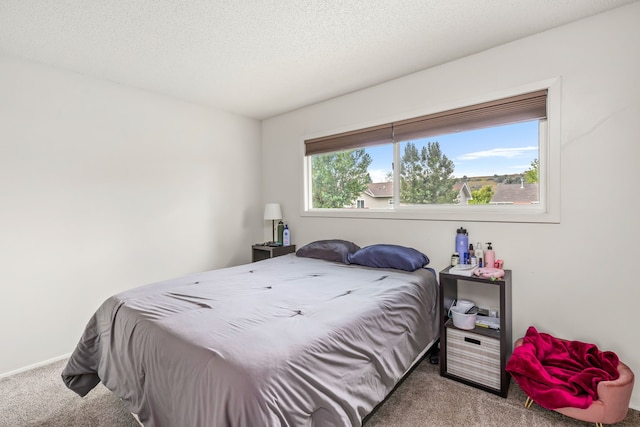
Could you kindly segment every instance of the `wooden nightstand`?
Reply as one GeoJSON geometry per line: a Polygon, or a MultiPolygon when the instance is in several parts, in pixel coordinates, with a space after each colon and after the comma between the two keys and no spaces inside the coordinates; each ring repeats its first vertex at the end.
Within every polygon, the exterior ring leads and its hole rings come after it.
{"type": "Polygon", "coordinates": [[[254,262],[262,260],[276,257],[295,252],[295,245],[285,246],[274,246],[256,245],[252,245],[252,262],[254,262]]]}

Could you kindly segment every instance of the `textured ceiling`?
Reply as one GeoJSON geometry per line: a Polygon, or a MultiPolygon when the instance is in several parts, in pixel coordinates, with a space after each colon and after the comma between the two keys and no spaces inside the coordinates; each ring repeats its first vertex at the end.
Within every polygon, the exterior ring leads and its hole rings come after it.
{"type": "Polygon", "coordinates": [[[635,1],[629,0],[253,0],[0,0],[0,53],[38,61],[68,70],[164,94],[254,118],[262,119],[437,65],[635,1]]]}

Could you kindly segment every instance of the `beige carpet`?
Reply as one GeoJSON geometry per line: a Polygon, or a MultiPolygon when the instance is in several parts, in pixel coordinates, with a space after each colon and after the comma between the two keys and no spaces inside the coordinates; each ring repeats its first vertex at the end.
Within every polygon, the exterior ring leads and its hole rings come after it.
{"type": "MultiPolygon", "coordinates": [[[[586,426],[590,424],[573,420],[535,405],[530,409],[523,408],[525,396],[513,382],[507,400],[439,376],[438,366],[424,360],[367,422],[365,427],[462,426],[529,426],[533,427],[554,426],[586,426]]],[[[7,427],[34,426],[51,427],[138,427],[137,423],[114,395],[101,385],[92,390],[85,398],[81,398],[66,388],[60,378],[60,373],[66,361],[62,361],[0,380],[0,426],[7,427]]],[[[625,421],[617,426],[640,426],[640,412],[631,410],[625,421]]]]}

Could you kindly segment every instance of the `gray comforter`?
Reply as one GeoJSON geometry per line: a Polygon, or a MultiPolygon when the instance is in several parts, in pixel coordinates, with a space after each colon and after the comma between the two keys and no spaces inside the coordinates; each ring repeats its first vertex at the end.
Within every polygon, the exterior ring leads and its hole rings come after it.
{"type": "Polygon", "coordinates": [[[410,273],[394,270],[373,269],[300,257],[291,254],[259,262],[191,275],[133,289],[114,296],[105,301],[90,320],[83,335],[62,374],[63,380],[70,389],[83,396],[100,381],[122,399],[128,410],[137,414],[146,427],[211,426],[360,426],[364,418],[392,389],[419,355],[437,336],[437,283],[433,272],[423,269],[410,273]]]}

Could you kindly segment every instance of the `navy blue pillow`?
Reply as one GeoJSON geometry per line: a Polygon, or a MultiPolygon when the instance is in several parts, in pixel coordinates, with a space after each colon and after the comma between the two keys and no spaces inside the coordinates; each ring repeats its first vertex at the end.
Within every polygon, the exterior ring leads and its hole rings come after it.
{"type": "Polygon", "coordinates": [[[341,262],[345,264],[349,264],[348,256],[360,249],[360,247],[353,242],[337,239],[331,239],[329,240],[321,240],[310,243],[297,250],[296,255],[302,257],[316,258],[330,261],[341,262]]]}
{"type": "Polygon", "coordinates": [[[349,263],[371,267],[380,268],[389,268],[407,271],[414,271],[428,264],[429,260],[427,256],[415,249],[398,245],[382,244],[378,244],[365,247],[350,255],[349,256],[349,263]]]}

